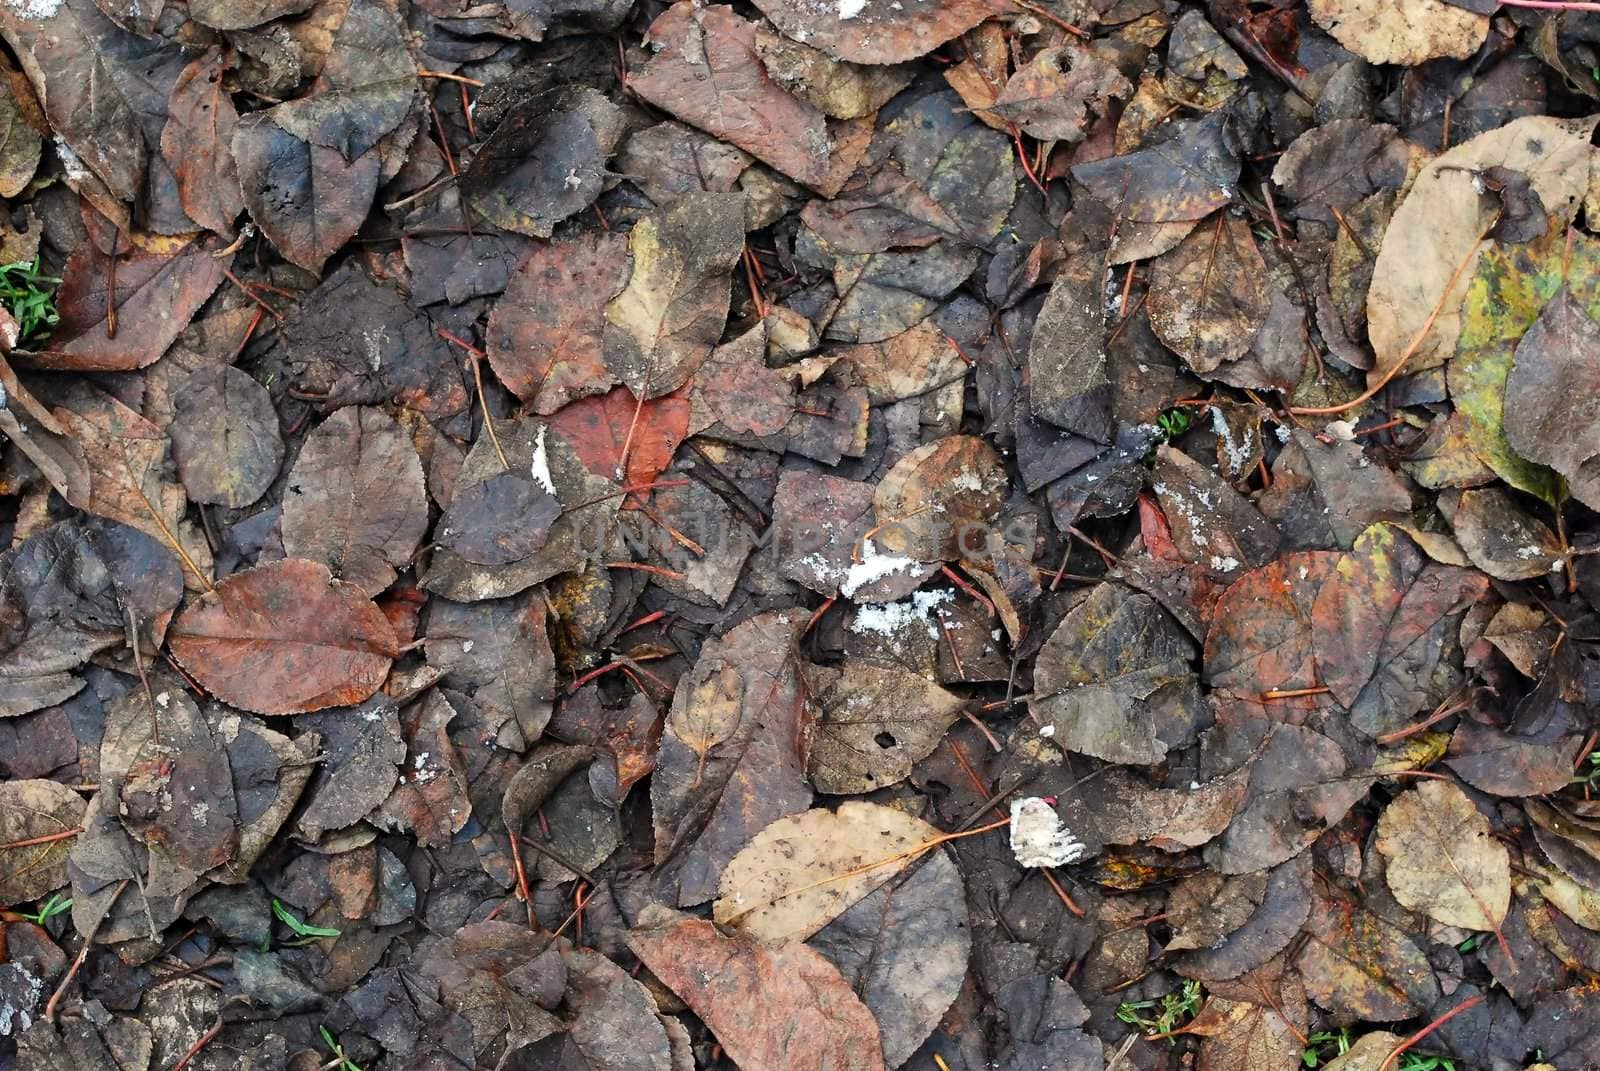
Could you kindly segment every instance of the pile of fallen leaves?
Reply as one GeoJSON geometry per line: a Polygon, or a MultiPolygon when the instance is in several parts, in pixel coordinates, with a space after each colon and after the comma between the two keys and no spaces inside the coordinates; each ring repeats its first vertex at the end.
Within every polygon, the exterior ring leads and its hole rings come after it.
{"type": "Polygon", "coordinates": [[[1600,1064],[1600,109],[1600,12],[1465,0],[769,0],[4,0],[0,19],[0,851],[0,1069],[777,1071],[1292,1071],[1580,1071],[1600,1064]]]}

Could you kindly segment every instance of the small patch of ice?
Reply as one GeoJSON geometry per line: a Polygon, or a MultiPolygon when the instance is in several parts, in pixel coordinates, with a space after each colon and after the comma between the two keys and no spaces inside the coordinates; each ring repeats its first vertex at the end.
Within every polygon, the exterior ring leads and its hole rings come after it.
{"type": "Polygon", "coordinates": [[[838,17],[842,20],[847,20],[857,17],[865,9],[867,0],[839,0],[838,9],[838,17]]]}
{"type": "Polygon", "coordinates": [[[937,639],[939,634],[930,616],[935,608],[954,599],[949,591],[918,591],[909,599],[886,604],[859,607],[849,630],[860,635],[874,634],[892,639],[902,634],[902,630],[915,623],[919,623],[926,628],[930,638],[937,639]]]}
{"type": "Polygon", "coordinates": [[[1040,797],[1028,797],[1013,800],[1011,804],[1010,844],[1018,864],[1024,867],[1058,867],[1077,861],[1086,854],[1087,848],[1063,824],[1052,803],[1040,797]]]}

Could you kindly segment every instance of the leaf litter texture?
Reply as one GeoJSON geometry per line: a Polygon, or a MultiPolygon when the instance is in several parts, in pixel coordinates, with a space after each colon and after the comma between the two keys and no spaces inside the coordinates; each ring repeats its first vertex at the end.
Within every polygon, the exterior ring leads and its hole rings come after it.
{"type": "Polygon", "coordinates": [[[0,116],[1,264],[53,288],[60,321],[22,336],[40,295],[9,296],[1,331],[7,544],[0,576],[0,787],[49,797],[0,838],[0,878],[18,913],[70,894],[70,917],[11,923],[0,1003],[27,1007],[20,1053],[148,1046],[123,1064],[327,1063],[298,1018],[312,1003],[351,1065],[686,1067],[715,1046],[740,1066],[1099,1066],[1132,1041],[1141,1060],[1220,1068],[1330,1064],[1322,1037],[1348,1026],[1357,1067],[1477,996],[1417,1043],[1425,1057],[1578,1066],[1593,1029],[1577,988],[1596,963],[1592,515],[1593,165],[1580,25],[1570,12],[1490,21],[1485,4],[1315,2],[1307,19],[1225,3],[1155,12],[979,2],[663,5],[633,13],[613,0],[477,4],[204,0],[173,8],[50,0],[0,11],[14,59],[0,116]],[[220,1021],[209,984],[175,978],[130,1012],[114,970],[160,948],[197,963],[264,1014],[220,1021]],[[1044,873],[1019,865],[1001,821],[1011,798],[1081,855],[1044,873]],[[1202,995],[1165,1044],[1139,1046],[1130,1017],[1188,983],[1202,995]],[[59,972],[93,939],[52,1024],[17,965],[59,972]],[[1391,65],[1386,105],[1352,57],[1391,65]]]}

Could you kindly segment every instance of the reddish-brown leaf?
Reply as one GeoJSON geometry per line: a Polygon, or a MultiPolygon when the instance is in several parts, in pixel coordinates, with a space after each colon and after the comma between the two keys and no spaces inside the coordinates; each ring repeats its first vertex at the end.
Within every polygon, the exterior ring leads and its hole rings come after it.
{"type": "Polygon", "coordinates": [[[755,156],[799,182],[815,186],[827,177],[829,140],[825,117],[815,107],[792,96],[770,77],[756,51],[757,23],[739,17],[730,6],[699,7],[685,0],[668,9],[649,27],[648,38],[659,49],[647,67],[629,78],[629,87],[645,100],[755,156]]]}
{"type": "Polygon", "coordinates": [[[214,695],[232,705],[261,714],[294,714],[362,702],[381,687],[399,647],[387,619],[356,585],[334,579],[323,564],[301,559],[285,559],[231,575],[184,611],[168,631],[172,654],[214,695]]]}
{"type": "Polygon", "coordinates": [[[943,0],[933,3],[857,3],[852,0],[835,5],[796,0],[760,0],[755,4],[784,33],[841,59],[863,64],[893,64],[920,57],[992,16],[1013,10],[1004,0],[943,0]]]}
{"type": "Polygon", "coordinates": [[[138,369],[157,361],[224,279],[232,257],[213,257],[220,243],[213,241],[189,244],[172,254],[136,250],[118,255],[112,288],[112,260],[88,241],[82,243],[65,265],[59,301],[60,320],[47,349],[30,358],[35,365],[56,370],[115,371],[138,369]],[[116,331],[108,329],[108,312],[116,317],[116,331]]]}
{"type": "Polygon", "coordinates": [[[603,362],[601,345],[605,304],[619,293],[627,277],[627,238],[617,233],[598,232],[571,240],[536,246],[516,269],[489,318],[485,343],[490,363],[501,382],[539,414],[548,415],[575,399],[606,392],[616,382],[603,362]]]}
{"type": "Polygon", "coordinates": [[[581,399],[562,408],[550,418],[550,425],[563,436],[591,472],[606,479],[622,481],[629,485],[647,484],[664,470],[687,434],[691,404],[684,390],[646,402],[640,408],[634,395],[623,386],[603,395],[581,399]],[[623,472],[623,449],[627,447],[626,472],[623,472]],[[631,426],[632,442],[628,443],[631,426]]]}
{"type": "Polygon", "coordinates": [[[1324,683],[1319,680],[1311,625],[1313,604],[1324,581],[1334,574],[1342,556],[1335,552],[1314,551],[1291,554],[1242,576],[1218,600],[1206,639],[1204,663],[1207,684],[1245,697],[1269,691],[1315,688],[1324,683]]]}
{"type": "Polygon", "coordinates": [[[161,136],[161,151],[176,177],[179,199],[185,213],[203,227],[222,234],[230,233],[244,205],[231,143],[239,118],[223,81],[229,66],[218,49],[212,49],[186,66],[175,83],[168,100],[167,121],[161,136]]]}
{"type": "Polygon", "coordinates": [[[884,1067],[878,1024],[831,962],[801,943],[788,943],[769,949],[748,936],[724,936],[710,921],[671,915],[652,908],[640,920],[649,927],[630,931],[627,943],[654,975],[671,988],[713,1032],[731,1060],[744,1071],[881,1071],[884,1067]]]}

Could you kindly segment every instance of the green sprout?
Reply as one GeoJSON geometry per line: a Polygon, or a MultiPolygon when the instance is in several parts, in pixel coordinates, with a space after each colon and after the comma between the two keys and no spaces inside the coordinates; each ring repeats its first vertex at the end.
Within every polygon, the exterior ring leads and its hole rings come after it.
{"type": "MultiPolygon", "coordinates": [[[[1168,1036],[1197,1014],[1204,1002],[1203,990],[1200,981],[1186,980],[1180,989],[1158,998],[1140,1001],[1126,1001],[1119,1005],[1116,1015],[1117,1020],[1136,1026],[1147,1036],[1168,1036]]],[[[1169,1037],[1169,1043],[1176,1043],[1169,1037]]]]}
{"type": "Polygon", "coordinates": [[[70,909],[73,903],[72,898],[62,898],[59,893],[53,893],[48,898],[41,902],[38,909],[34,914],[20,913],[21,917],[36,924],[42,925],[50,918],[63,913],[70,909]]]}
{"type": "Polygon", "coordinates": [[[1157,418],[1156,422],[1165,440],[1170,441],[1187,432],[1192,425],[1192,418],[1185,408],[1172,408],[1161,413],[1157,418]]]}
{"type": "Polygon", "coordinates": [[[364,1070],[347,1057],[342,1047],[328,1029],[324,1026],[319,1028],[322,1039],[331,1051],[338,1062],[334,1066],[339,1071],[362,1071],[364,1070]]]}
{"type": "Polygon", "coordinates": [[[315,938],[341,936],[341,931],[335,928],[315,926],[302,921],[278,900],[274,898],[271,904],[273,914],[296,934],[307,942],[315,938]]]}
{"type": "Polygon", "coordinates": [[[1585,766],[1580,766],[1574,777],[1570,780],[1569,784],[1582,786],[1586,795],[1600,788],[1600,750],[1589,752],[1585,766]]]}
{"type": "Polygon", "coordinates": [[[0,301],[16,320],[19,330],[18,345],[26,345],[43,340],[60,320],[54,298],[56,286],[60,284],[61,279],[40,274],[40,260],[36,257],[32,262],[18,262],[0,265],[0,301]]]}
{"type": "Polygon", "coordinates": [[[1307,1039],[1306,1046],[1302,1054],[1302,1064],[1307,1068],[1314,1069],[1330,1059],[1343,1055],[1349,1051],[1353,1043],[1350,1027],[1342,1027],[1335,1031],[1321,1031],[1311,1034],[1307,1039]]]}

